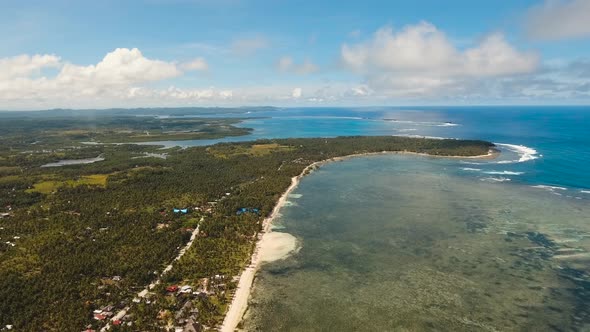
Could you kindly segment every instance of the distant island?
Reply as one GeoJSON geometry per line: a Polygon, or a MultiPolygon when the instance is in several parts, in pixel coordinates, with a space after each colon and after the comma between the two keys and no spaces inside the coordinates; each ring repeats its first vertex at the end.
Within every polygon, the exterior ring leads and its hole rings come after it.
{"type": "MultiPolygon", "coordinates": [[[[48,119],[41,130],[26,129],[24,121],[1,134],[0,161],[0,298],[0,326],[11,326],[18,331],[56,330],[61,331],[99,330],[130,331],[178,327],[209,330],[218,329],[229,311],[224,330],[232,330],[241,318],[251,281],[259,262],[257,242],[268,228],[286,192],[294,188],[300,178],[325,162],[356,155],[387,153],[412,153],[450,157],[494,157],[494,144],[485,141],[399,137],[392,136],[282,139],[237,143],[223,143],[205,147],[159,150],[159,146],[98,144],[89,146],[80,143],[91,135],[107,135],[102,128],[97,131],[73,126],[60,132],[48,119]],[[85,163],[75,164],[76,159],[83,159],[85,163]],[[48,163],[55,167],[40,167],[48,163]]],[[[199,119],[201,125],[219,120],[199,119]]],[[[31,122],[29,126],[39,126],[39,122],[31,122]]]]}

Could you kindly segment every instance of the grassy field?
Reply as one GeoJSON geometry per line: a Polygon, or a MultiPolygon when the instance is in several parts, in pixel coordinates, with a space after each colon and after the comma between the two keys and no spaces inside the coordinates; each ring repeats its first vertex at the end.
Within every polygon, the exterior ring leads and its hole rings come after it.
{"type": "Polygon", "coordinates": [[[207,151],[213,155],[218,158],[226,159],[232,157],[240,155],[246,155],[258,157],[267,155],[276,152],[282,152],[289,151],[294,149],[294,147],[284,145],[280,145],[276,143],[270,143],[268,144],[254,144],[249,147],[241,146],[219,146],[208,148],[207,151]]]}
{"type": "Polygon", "coordinates": [[[78,179],[60,180],[45,180],[34,184],[33,188],[27,190],[27,192],[37,192],[43,194],[49,194],[54,192],[63,187],[75,187],[85,185],[105,187],[108,175],[104,174],[97,174],[95,175],[82,176],[78,179]]]}

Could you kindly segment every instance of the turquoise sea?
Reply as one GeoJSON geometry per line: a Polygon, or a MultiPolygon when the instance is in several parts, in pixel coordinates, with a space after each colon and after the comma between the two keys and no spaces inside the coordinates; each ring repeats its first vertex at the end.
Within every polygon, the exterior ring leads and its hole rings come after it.
{"type": "MultiPolygon", "coordinates": [[[[467,176],[494,178],[498,181],[513,182],[571,188],[567,195],[580,196],[580,190],[590,190],[590,174],[588,165],[590,161],[590,107],[534,107],[516,106],[491,107],[415,107],[411,108],[391,107],[356,108],[290,108],[271,111],[248,111],[240,114],[244,117],[256,118],[246,120],[239,125],[255,129],[251,135],[212,140],[158,142],[166,146],[184,146],[207,145],[219,142],[246,141],[264,138],[307,137],[327,137],[361,135],[399,135],[453,138],[480,139],[509,145],[499,146],[504,153],[501,160],[471,167],[467,163],[464,167],[481,170],[464,170],[467,176]]],[[[234,113],[216,113],[216,117],[235,117],[241,115],[234,113]]]]}
{"type": "MultiPolygon", "coordinates": [[[[242,126],[254,128],[253,135],[220,140],[225,141],[288,137],[327,137],[345,135],[403,135],[454,138],[475,138],[495,142],[503,154],[496,160],[469,160],[390,155],[355,158],[325,165],[302,180],[281,212],[275,231],[288,232],[298,239],[299,251],[286,259],[264,265],[257,275],[248,311],[242,324],[244,330],[278,331],[590,331],[590,146],[590,107],[453,107],[383,108],[310,108],[252,112],[242,126]]],[[[184,146],[210,144],[217,141],[164,142],[184,146]]]]}

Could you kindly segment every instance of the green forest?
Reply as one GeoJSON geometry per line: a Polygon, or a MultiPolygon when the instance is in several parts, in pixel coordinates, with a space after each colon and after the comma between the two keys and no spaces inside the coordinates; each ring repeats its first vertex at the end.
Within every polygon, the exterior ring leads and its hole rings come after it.
{"type": "MultiPolygon", "coordinates": [[[[172,326],[193,317],[205,328],[213,328],[220,324],[235,285],[235,277],[248,262],[264,218],[269,215],[280,196],[290,184],[291,179],[313,162],[351,154],[387,151],[409,151],[441,156],[470,156],[486,154],[494,145],[485,141],[447,140],[400,137],[351,137],[262,140],[252,142],[219,144],[207,147],[177,148],[162,150],[158,147],[128,144],[116,145],[105,144],[85,145],[79,143],[89,139],[104,142],[110,134],[109,130],[121,130],[121,122],[107,122],[101,130],[91,130],[83,123],[60,125],[23,119],[11,126],[3,122],[0,149],[0,315],[0,326],[13,325],[16,331],[80,331],[87,328],[99,330],[114,313],[128,307],[127,314],[110,329],[116,331],[150,331],[172,326]],[[94,163],[56,167],[40,167],[63,159],[93,158],[98,156],[105,159],[94,163]],[[162,276],[163,269],[174,260],[197,226],[199,233],[189,251],[173,264],[172,270],[162,276]],[[145,298],[137,299],[137,293],[160,277],[161,281],[145,298]],[[177,285],[191,286],[193,292],[180,294],[169,289],[177,285]],[[240,208],[248,208],[249,213],[237,214],[240,208]],[[27,121],[36,128],[27,130],[27,121]]],[[[127,118],[123,125],[131,132],[140,132],[151,126],[162,136],[162,126],[191,131],[210,122],[225,129],[210,135],[245,134],[249,130],[232,127],[236,120],[150,120],[143,124],[127,118]]]]}

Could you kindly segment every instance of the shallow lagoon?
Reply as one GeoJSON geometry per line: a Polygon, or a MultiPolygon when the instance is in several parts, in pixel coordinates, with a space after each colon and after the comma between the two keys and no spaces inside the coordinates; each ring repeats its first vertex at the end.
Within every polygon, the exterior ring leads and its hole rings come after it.
{"type": "Polygon", "coordinates": [[[535,331],[566,331],[587,328],[589,299],[588,276],[590,241],[590,210],[587,198],[578,199],[557,195],[551,191],[507,182],[495,183],[464,175],[460,161],[453,160],[390,155],[353,159],[326,165],[303,180],[289,200],[294,203],[281,209],[280,230],[296,236],[302,249],[285,260],[264,265],[258,275],[243,326],[247,330],[278,331],[418,331],[427,330],[472,331],[520,330],[535,331]]]}

